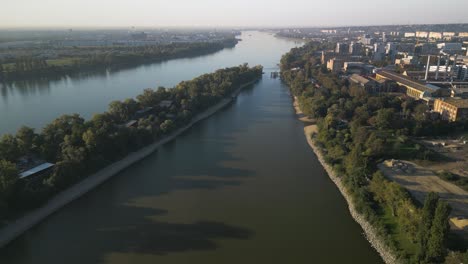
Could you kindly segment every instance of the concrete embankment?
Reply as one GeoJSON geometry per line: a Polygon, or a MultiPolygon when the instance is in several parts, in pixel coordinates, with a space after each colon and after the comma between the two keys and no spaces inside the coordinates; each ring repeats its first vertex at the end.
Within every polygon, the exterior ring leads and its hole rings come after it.
{"type": "MultiPolygon", "coordinates": [[[[308,143],[316,155],[319,161],[326,171],[330,178],[335,184],[347,202],[350,213],[353,218],[363,229],[365,237],[381,256],[385,263],[391,264],[395,264],[399,263],[391,251],[379,237],[374,227],[366,220],[364,216],[358,213],[355,208],[352,197],[348,192],[341,180],[336,174],[332,167],[326,163],[321,149],[317,146],[312,138],[312,134],[317,133],[317,125],[313,124],[304,126],[304,132],[308,143]]],[[[297,98],[294,98],[294,106],[296,113],[300,117],[300,120],[306,123],[311,123],[304,120],[303,114],[298,104],[297,98]]]]}
{"type": "Polygon", "coordinates": [[[43,206],[30,212],[17,220],[0,229],[0,247],[4,246],[19,236],[26,231],[66,205],[76,199],[82,196],[99,185],[103,183],[124,169],[152,154],[156,150],[161,146],[174,139],[179,135],[187,130],[200,121],[212,115],[232,102],[242,89],[258,81],[256,80],[243,85],[237,89],[229,96],[210,108],[194,117],[190,123],[183,127],[178,129],[170,135],[156,142],[128,155],[124,158],[102,169],[96,173],[89,176],[80,182],[58,194],[51,199],[43,206]]]}

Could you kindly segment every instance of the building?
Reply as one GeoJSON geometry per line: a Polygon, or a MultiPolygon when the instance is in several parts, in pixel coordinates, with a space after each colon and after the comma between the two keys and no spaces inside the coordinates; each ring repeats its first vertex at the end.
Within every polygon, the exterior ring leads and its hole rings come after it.
{"type": "Polygon", "coordinates": [[[375,41],[371,36],[372,35],[367,34],[361,37],[361,43],[365,45],[372,45],[376,42],[375,41]]]}
{"type": "Polygon", "coordinates": [[[49,174],[52,170],[55,165],[51,163],[43,163],[30,169],[22,172],[19,174],[19,178],[21,179],[36,180],[41,178],[49,174]]]}
{"type": "Polygon", "coordinates": [[[415,35],[417,38],[425,38],[427,39],[429,35],[429,33],[424,31],[417,31],[415,35]]]}
{"type": "Polygon", "coordinates": [[[451,89],[451,97],[458,97],[466,99],[468,99],[468,87],[464,88],[461,88],[455,87],[451,89]]]}
{"type": "Polygon", "coordinates": [[[361,55],[363,52],[363,47],[361,43],[351,42],[351,44],[349,46],[349,54],[354,55],[361,55]]]}
{"type": "MultiPolygon", "coordinates": [[[[435,79],[442,80],[447,80],[450,75],[451,71],[450,65],[449,67],[445,66],[439,66],[439,69],[437,69],[437,66],[430,66],[428,73],[427,71],[427,76],[428,80],[437,80],[435,79]]],[[[425,80],[426,78],[426,71],[406,71],[402,74],[412,79],[417,80],[425,80]]]]}
{"type": "Polygon", "coordinates": [[[349,51],[349,45],[346,43],[337,43],[335,51],[338,54],[347,54],[349,51]]]}
{"type": "Polygon", "coordinates": [[[432,39],[442,39],[443,34],[440,32],[430,32],[429,34],[429,38],[432,39]]]}
{"type": "Polygon", "coordinates": [[[451,97],[449,98],[436,99],[434,105],[434,111],[438,112],[444,120],[457,121],[468,120],[468,99],[454,98],[451,97]]]}
{"type": "Polygon", "coordinates": [[[134,118],[136,119],[143,118],[151,114],[153,110],[153,107],[146,107],[146,108],[139,110],[135,113],[134,118]]]}
{"type": "Polygon", "coordinates": [[[128,121],[126,124],[125,122],[125,127],[129,128],[134,127],[136,128],[138,125],[138,121],[136,120],[132,120],[128,121]]]}
{"type": "Polygon", "coordinates": [[[455,32],[443,32],[443,37],[454,37],[455,36],[455,32]]]}
{"type": "Polygon", "coordinates": [[[453,73],[456,79],[463,81],[467,81],[468,79],[468,66],[466,65],[457,65],[454,67],[454,71],[453,73]]]}
{"type": "Polygon", "coordinates": [[[413,65],[417,64],[418,61],[416,57],[412,56],[408,56],[406,57],[401,59],[397,59],[395,60],[395,64],[404,65],[413,65]]]}
{"type": "Polygon", "coordinates": [[[375,68],[373,65],[368,64],[361,62],[345,62],[343,68],[347,73],[364,74],[364,75],[371,74],[375,68]]]}
{"type": "Polygon", "coordinates": [[[335,29],[330,29],[328,30],[321,30],[321,33],[328,34],[337,34],[337,30],[335,29]]]}
{"type": "Polygon", "coordinates": [[[321,58],[321,64],[326,64],[329,60],[335,56],[335,55],[334,51],[322,51],[321,58]]]}
{"type": "Polygon", "coordinates": [[[173,102],[170,100],[164,100],[159,103],[159,107],[164,108],[168,108],[172,106],[173,102]]]}
{"type": "Polygon", "coordinates": [[[357,74],[354,74],[350,76],[349,79],[350,82],[360,86],[361,87],[368,93],[375,93],[380,92],[381,84],[382,83],[371,79],[366,78],[357,74]]]}
{"type": "Polygon", "coordinates": [[[437,48],[440,49],[445,52],[450,53],[458,52],[462,51],[462,43],[439,43],[438,45],[437,43],[437,48]]]}
{"type": "Polygon", "coordinates": [[[341,72],[344,66],[344,61],[343,59],[333,58],[334,59],[330,59],[327,63],[327,69],[335,73],[341,72]]]}
{"type": "Polygon", "coordinates": [[[459,32],[458,36],[464,38],[468,37],[468,32],[459,32]]]}
{"type": "Polygon", "coordinates": [[[400,52],[413,53],[415,49],[415,44],[413,43],[398,43],[397,48],[398,52],[400,52]]]}
{"type": "Polygon", "coordinates": [[[415,53],[420,54],[426,55],[429,54],[438,54],[439,52],[439,51],[436,44],[432,43],[420,43],[422,44],[417,44],[415,47],[415,53]]]}
{"type": "Polygon", "coordinates": [[[411,79],[410,77],[399,74],[398,73],[385,70],[382,70],[376,73],[376,79],[379,80],[384,79],[391,80],[395,82],[399,85],[405,87],[406,91],[405,92],[408,96],[417,99],[430,98],[439,95],[441,91],[439,87],[432,85],[428,84],[424,84],[418,81],[411,79]]]}
{"type": "Polygon", "coordinates": [[[404,35],[405,38],[412,38],[416,37],[416,34],[413,32],[406,32],[404,35]]]}

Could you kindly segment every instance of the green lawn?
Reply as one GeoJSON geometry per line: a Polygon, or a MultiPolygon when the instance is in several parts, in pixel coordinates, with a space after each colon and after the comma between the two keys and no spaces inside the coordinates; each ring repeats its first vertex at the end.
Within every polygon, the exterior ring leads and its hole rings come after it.
{"type": "Polygon", "coordinates": [[[389,208],[381,208],[381,218],[388,232],[392,239],[395,243],[398,251],[402,252],[403,256],[405,256],[405,259],[410,259],[416,255],[418,249],[416,244],[412,243],[405,232],[401,230],[400,226],[397,221],[396,217],[392,216],[391,212],[389,208]]]}

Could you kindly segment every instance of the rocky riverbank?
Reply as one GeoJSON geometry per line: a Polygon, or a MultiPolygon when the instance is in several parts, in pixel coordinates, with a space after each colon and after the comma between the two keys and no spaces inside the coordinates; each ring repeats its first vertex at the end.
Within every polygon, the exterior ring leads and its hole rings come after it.
{"type": "Polygon", "coordinates": [[[53,213],[57,211],[69,203],[82,196],[106,181],[124,169],[147,157],[155,151],[161,146],[171,141],[200,121],[207,118],[231,103],[241,91],[244,88],[258,81],[257,79],[241,86],[230,95],[215,105],[209,108],[202,113],[195,116],[190,123],[183,127],[178,129],[168,136],[139,150],[128,155],[124,158],[114,163],[87,177],[83,180],[57,195],[50,200],[43,206],[30,212],[17,220],[0,229],[0,247],[4,246],[53,213]]]}
{"type": "MultiPolygon", "coordinates": [[[[322,165],[331,179],[335,184],[347,202],[350,213],[353,218],[362,228],[367,239],[372,246],[381,256],[385,263],[390,264],[395,264],[399,263],[391,251],[380,238],[379,238],[375,229],[364,217],[356,211],[352,198],[349,194],[341,180],[336,174],[332,167],[326,163],[321,149],[317,146],[312,138],[313,133],[317,133],[317,126],[314,124],[309,124],[304,127],[304,132],[308,143],[316,155],[319,161],[322,165]]],[[[294,107],[299,119],[305,123],[310,123],[310,121],[304,120],[303,114],[297,102],[297,98],[294,98],[294,107]]]]}

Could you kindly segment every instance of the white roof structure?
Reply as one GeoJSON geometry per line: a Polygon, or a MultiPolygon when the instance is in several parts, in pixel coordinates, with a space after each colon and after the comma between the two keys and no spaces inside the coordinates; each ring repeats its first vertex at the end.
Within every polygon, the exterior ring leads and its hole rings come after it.
{"type": "Polygon", "coordinates": [[[54,164],[50,163],[44,163],[40,165],[28,170],[23,172],[19,174],[19,178],[22,179],[30,176],[45,170],[50,168],[54,166],[54,164]]]}

